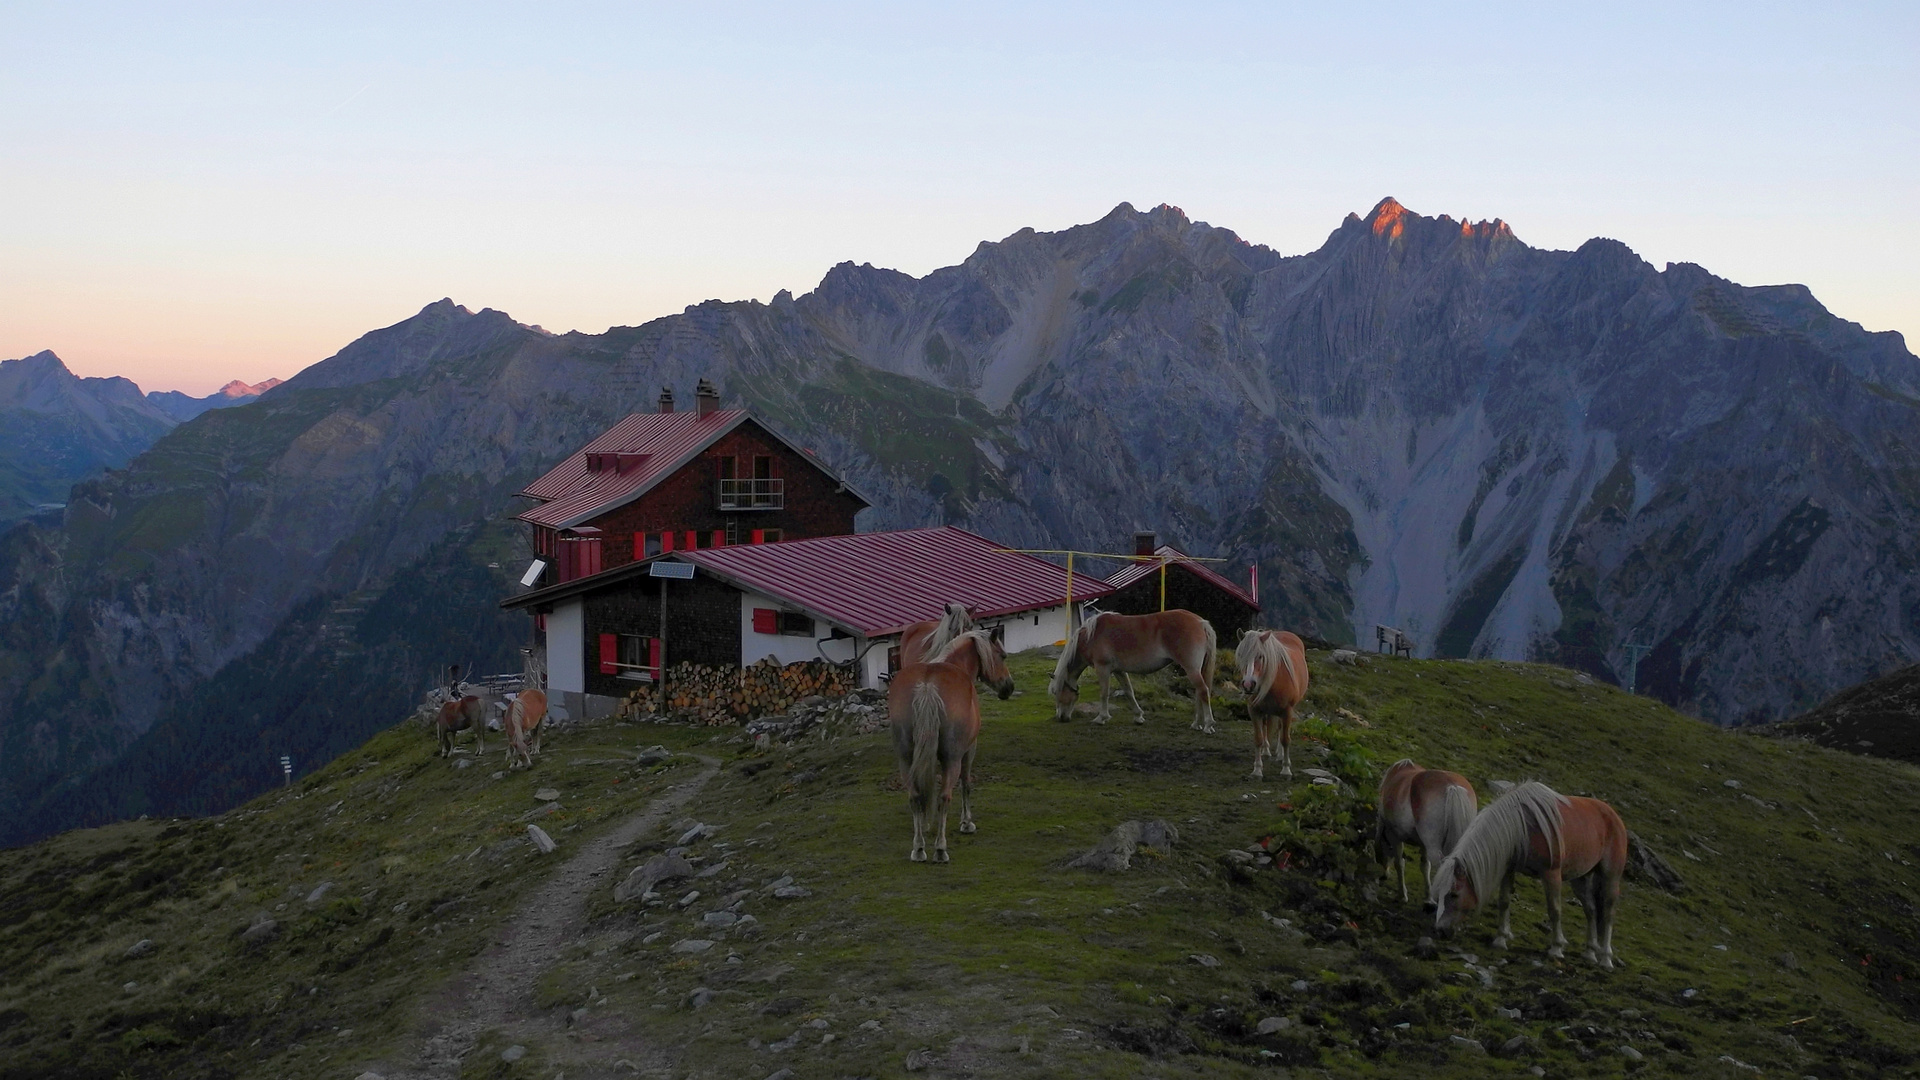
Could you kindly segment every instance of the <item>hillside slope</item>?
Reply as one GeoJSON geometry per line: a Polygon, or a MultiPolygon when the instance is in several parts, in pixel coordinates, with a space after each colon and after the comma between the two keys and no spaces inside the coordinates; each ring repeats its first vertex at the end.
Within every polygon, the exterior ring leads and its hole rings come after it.
{"type": "Polygon", "coordinates": [[[1615,1075],[1907,1075],[1920,1042],[1919,774],[1910,766],[1718,730],[1554,668],[1492,663],[1390,660],[1344,669],[1315,652],[1312,714],[1296,735],[1296,759],[1339,775],[1345,787],[1244,780],[1250,736],[1230,705],[1214,737],[1188,730],[1186,705],[1158,679],[1141,680],[1149,724],[1053,724],[1040,691],[1051,667],[1043,656],[1016,660],[1020,697],[986,703],[974,835],[956,836],[949,866],[907,862],[908,822],[884,736],[832,724],[795,745],[756,752],[732,730],[608,724],[553,737],[534,772],[493,776],[432,757],[427,735],[403,724],[296,785],[211,821],[124,823],[0,854],[0,1075],[248,1076],[438,1075],[433,1041],[471,987],[456,977],[517,930],[558,916],[515,904],[572,852],[696,767],[686,755],[642,766],[633,749],[659,742],[728,761],[673,824],[641,839],[584,897],[589,927],[555,955],[504,1024],[467,1046],[461,1076],[605,1075],[623,1060],[646,1076],[894,1075],[911,1059],[933,1075],[1276,1075],[1271,1066],[1320,1066],[1342,1076],[1615,1075]],[[1608,799],[1686,881],[1678,895],[1629,880],[1615,938],[1623,969],[1544,960],[1538,883],[1519,883],[1513,950],[1492,950],[1488,917],[1422,956],[1425,917],[1384,890],[1364,854],[1375,770],[1403,754],[1462,770],[1490,797],[1489,780],[1531,777],[1608,799]],[[716,828],[687,851],[711,875],[663,890],[660,903],[615,902],[612,886],[697,820],[716,828]],[[1166,819],[1181,835],[1166,856],[1141,852],[1123,875],[1066,869],[1064,863],[1126,819],[1166,819]],[[1285,867],[1243,868],[1224,853],[1265,839],[1285,867]],[[542,821],[562,847],[542,858],[522,838],[526,820],[542,821]],[[275,920],[278,933],[240,940],[259,914],[275,920]],[[545,785],[561,792],[557,812],[532,797],[545,785]],[[720,929],[709,910],[755,916],[720,929]]]}
{"type": "MultiPolygon", "coordinates": [[[[864,529],[954,522],[1021,546],[1116,550],[1137,527],[1260,572],[1270,620],[1328,640],[1369,640],[1376,621],[1408,628],[1423,654],[1551,660],[1617,681],[1629,639],[1653,644],[1638,685],[1683,709],[1722,724],[1780,718],[1920,655],[1920,477],[1912,435],[1920,409],[1920,366],[1897,334],[1873,334],[1833,316],[1799,286],[1745,288],[1683,263],[1659,271],[1610,239],[1562,253],[1528,247],[1505,224],[1416,215],[1390,199],[1342,223],[1315,252],[1287,257],[1163,205],[1048,234],[1025,229],[921,278],[847,262],[798,299],[702,304],[641,326],[559,336],[444,300],[357,341],[249,405],[200,416],[122,470],[79,487],[60,527],[22,527],[0,541],[0,671],[16,674],[0,697],[0,843],[113,815],[101,771],[146,753],[160,724],[190,731],[245,710],[246,687],[270,684],[358,739],[370,731],[360,709],[323,706],[338,650],[301,649],[323,611],[365,611],[467,536],[500,536],[518,487],[629,411],[649,409],[660,387],[708,379],[841,471],[875,502],[864,529]]],[[[510,664],[512,631],[491,607],[514,577],[504,538],[476,563],[498,572],[445,595],[445,620],[474,626],[472,664],[510,664]]],[[[386,701],[418,693],[444,632],[349,627],[350,651],[397,647],[360,677],[386,701]]],[[[203,808],[200,796],[143,788],[133,800],[165,814],[203,808]]]]}

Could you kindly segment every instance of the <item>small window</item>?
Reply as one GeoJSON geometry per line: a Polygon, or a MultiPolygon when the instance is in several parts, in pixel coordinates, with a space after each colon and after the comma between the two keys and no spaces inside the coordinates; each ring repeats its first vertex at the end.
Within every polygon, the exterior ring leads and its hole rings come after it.
{"type": "Polygon", "coordinates": [[[765,480],[773,478],[773,459],[769,456],[755,456],[753,459],[754,479],[765,480]]]}
{"type": "Polygon", "coordinates": [[[897,672],[901,666],[901,649],[897,646],[889,648],[887,652],[887,669],[889,673],[897,672]]]}
{"type": "Polygon", "coordinates": [[[814,633],[814,620],[803,613],[781,611],[779,615],[779,633],[783,635],[812,637],[814,633]]]}
{"type": "Polygon", "coordinates": [[[639,681],[653,681],[660,657],[658,639],[639,635],[619,635],[618,678],[639,681]]]}
{"type": "Polygon", "coordinates": [[[783,537],[783,530],[777,529],[769,529],[759,530],[762,534],[763,542],[768,543],[773,543],[781,541],[783,537]]]}
{"type": "Polygon", "coordinates": [[[734,480],[737,476],[737,459],[731,455],[718,458],[719,478],[723,480],[734,480]]]}

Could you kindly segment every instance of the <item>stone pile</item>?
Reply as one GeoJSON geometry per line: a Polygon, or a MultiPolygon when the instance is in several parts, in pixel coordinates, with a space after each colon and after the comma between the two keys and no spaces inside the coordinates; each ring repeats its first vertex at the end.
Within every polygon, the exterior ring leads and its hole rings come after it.
{"type": "Polygon", "coordinates": [[[822,726],[836,734],[866,734],[886,728],[888,720],[885,692],[877,689],[858,689],[838,698],[815,695],[797,701],[784,712],[749,721],[744,728],[746,735],[757,744],[788,743],[822,726]]]}

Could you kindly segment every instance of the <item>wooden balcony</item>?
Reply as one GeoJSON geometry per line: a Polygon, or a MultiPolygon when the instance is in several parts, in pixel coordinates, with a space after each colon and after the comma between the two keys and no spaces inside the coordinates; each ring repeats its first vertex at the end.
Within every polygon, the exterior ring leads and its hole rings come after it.
{"type": "Polygon", "coordinates": [[[719,509],[729,511],[778,510],[784,508],[784,481],[778,478],[719,479],[719,509]]]}

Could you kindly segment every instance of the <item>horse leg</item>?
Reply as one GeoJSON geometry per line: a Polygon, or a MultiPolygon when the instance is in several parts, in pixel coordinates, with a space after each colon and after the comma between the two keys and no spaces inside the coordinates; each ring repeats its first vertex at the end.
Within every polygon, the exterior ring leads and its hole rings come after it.
{"type": "Polygon", "coordinates": [[[1290,732],[1292,720],[1292,709],[1290,705],[1280,716],[1278,721],[1279,733],[1279,755],[1282,765],[1282,776],[1290,780],[1293,775],[1290,753],[1290,732]]]}
{"type": "Polygon", "coordinates": [[[1100,685],[1099,698],[1099,706],[1093,719],[1094,723],[1103,725],[1107,723],[1110,718],[1111,671],[1104,666],[1096,666],[1095,671],[1100,685]]]}
{"type": "Polygon", "coordinates": [[[1217,731],[1211,707],[1210,689],[1202,675],[1196,672],[1188,674],[1192,685],[1195,703],[1195,719],[1192,726],[1197,728],[1204,733],[1213,733],[1217,731]]]}
{"type": "Polygon", "coordinates": [[[1269,750],[1269,736],[1265,725],[1260,717],[1251,715],[1254,741],[1252,779],[1263,779],[1264,771],[1264,760],[1269,750]]]}
{"type": "Polygon", "coordinates": [[[1514,871],[1510,867],[1504,875],[1499,887],[1498,908],[1498,930],[1492,943],[1495,948],[1506,949],[1510,943],[1512,938],[1510,921],[1514,871]]]}
{"type": "Polygon", "coordinates": [[[967,751],[963,756],[959,780],[961,807],[961,818],[959,830],[962,834],[972,834],[978,830],[971,811],[972,766],[976,748],[967,751]]]}
{"type": "Polygon", "coordinates": [[[921,862],[927,861],[925,840],[926,824],[924,812],[919,799],[913,798],[911,781],[908,785],[910,805],[913,821],[913,839],[909,855],[910,861],[921,862]]]}
{"type": "MultiPolygon", "coordinates": [[[[1406,884],[1405,871],[1404,843],[1396,843],[1392,861],[1396,868],[1403,904],[1408,902],[1410,898],[1406,884]]],[[[1430,872],[1427,867],[1425,853],[1423,848],[1421,864],[1423,880],[1430,880],[1430,872]]]]}
{"type": "Polygon", "coordinates": [[[948,811],[960,770],[960,762],[956,760],[948,766],[940,780],[941,788],[938,810],[938,829],[935,841],[932,861],[939,863],[950,862],[946,830],[948,811]]]}
{"type": "Polygon", "coordinates": [[[1563,931],[1562,918],[1563,883],[1561,871],[1550,868],[1543,871],[1541,877],[1545,889],[1551,936],[1551,944],[1548,952],[1549,958],[1560,959],[1564,957],[1566,938],[1563,931]]]}
{"type": "Polygon", "coordinates": [[[1599,957],[1598,962],[1603,968],[1610,969],[1614,966],[1614,956],[1611,941],[1614,921],[1619,901],[1619,873],[1610,871],[1604,862],[1595,872],[1604,876],[1593,889],[1596,900],[1594,908],[1598,913],[1595,919],[1599,957]]]}
{"type": "Polygon", "coordinates": [[[1136,724],[1142,724],[1146,722],[1145,714],[1136,697],[1130,673],[1122,671],[1121,675],[1129,698],[1136,714],[1136,724]]]}

